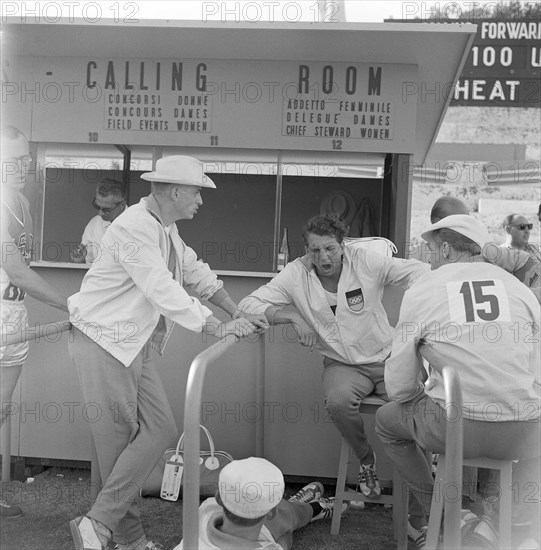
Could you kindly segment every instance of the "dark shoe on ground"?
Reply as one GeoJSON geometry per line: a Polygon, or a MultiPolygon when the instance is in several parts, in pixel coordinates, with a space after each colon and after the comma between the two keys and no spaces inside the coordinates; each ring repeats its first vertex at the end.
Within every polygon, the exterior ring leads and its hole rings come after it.
{"type": "MultiPolygon", "coordinates": [[[[317,501],[321,508],[321,510],[319,513],[312,517],[311,522],[325,519],[329,519],[333,517],[335,504],[335,497],[329,498],[322,498],[317,501]]],[[[341,509],[340,513],[343,514],[348,507],[348,503],[344,502],[341,509]]]]}
{"type": "Polygon", "coordinates": [[[308,503],[312,502],[317,501],[322,497],[324,492],[324,488],[322,484],[318,482],[312,482],[299,490],[296,494],[289,498],[290,503],[291,502],[308,503]]]}
{"type": "Polygon", "coordinates": [[[6,504],[8,503],[0,499],[0,519],[9,519],[22,517],[24,515],[22,509],[18,506],[12,505],[6,504]]]}
{"type": "Polygon", "coordinates": [[[426,544],[427,532],[427,527],[423,527],[419,529],[414,528],[409,522],[407,532],[408,538],[412,540],[416,545],[419,550],[425,549],[426,544]]]}
{"type": "Polygon", "coordinates": [[[377,476],[375,467],[375,463],[373,464],[365,465],[361,465],[361,469],[359,475],[359,490],[366,498],[378,498],[381,494],[381,485],[377,476]]]}
{"type": "MultiPolygon", "coordinates": [[[[148,541],[144,547],[143,546],[143,550],[163,550],[163,546],[159,543],[151,542],[153,541],[148,541]]],[[[116,543],[113,550],[121,550],[119,545],[117,544],[116,543]]]]}
{"type": "Polygon", "coordinates": [[[69,522],[69,524],[76,550],[105,550],[107,546],[107,541],[101,543],[104,537],[98,534],[90,518],[86,516],[82,516],[74,519],[69,522]]]}

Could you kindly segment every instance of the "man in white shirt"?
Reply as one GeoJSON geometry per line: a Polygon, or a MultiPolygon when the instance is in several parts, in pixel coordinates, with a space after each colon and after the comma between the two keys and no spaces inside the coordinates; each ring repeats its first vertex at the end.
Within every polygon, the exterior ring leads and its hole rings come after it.
{"type": "Polygon", "coordinates": [[[107,229],[116,218],[127,208],[126,195],[126,188],[123,184],[112,179],[106,178],[96,187],[95,197],[92,202],[93,206],[99,213],[89,221],[83,233],[81,244],[72,251],[70,258],[72,262],[79,263],[93,263],[101,253],[100,243],[107,229]]]}
{"type": "Polygon", "coordinates": [[[102,254],[92,265],[83,280],[80,291],[69,298],[68,304],[73,331],[69,345],[70,355],[76,367],[84,400],[96,405],[101,414],[98,420],[90,424],[103,486],[89,513],[70,522],[76,550],[104,550],[112,537],[120,550],[157,550],[158,546],[146,539],[136,496],[169,442],[177,436],[175,421],[161,380],[154,364],[151,349],[162,354],[175,323],[193,332],[213,334],[220,337],[232,334],[243,336],[268,325],[263,316],[248,316],[241,313],[209,266],[198,259],[193,249],[189,248],[179,236],[175,221],[193,219],[202,203],[201,188],[215,188],[214,182],[204,174],[202,163],[192,157],[172,156],[157,160],[156,171],[143,174],[142,179],[152,182],[152,193],[120,215],[105,233],[102,242],[102,254]],[[227,323],[218,321],[200,299],[207,300],[227,312],[234,320],[227,323]]]}

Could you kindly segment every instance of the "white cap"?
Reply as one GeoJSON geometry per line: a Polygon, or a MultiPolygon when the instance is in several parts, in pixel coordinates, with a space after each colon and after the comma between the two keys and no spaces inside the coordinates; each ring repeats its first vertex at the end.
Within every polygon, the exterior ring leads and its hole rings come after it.
{"type": "Polygon", "coordinates": [[[482,222],[470,215],[459,215],[451,215],[444,218],[432,225],[420,235],[426,241],[433,240],[432,233],[437,230],[445,228],[450,229],[467,237],[483,248],[485,244],[491,240],[488,231],[482,222]]]}
{"type": "Polygon", "coordinates": [[[153,181],[165,183],[189,185],[207,188],[216,188],[214,183],[204,172],[204,166],[202,162],[192,157],[176,155],[178,156],[170,156],[159,159],[156,163],[156,170],[153,172],[147,172],[141,175],[141,178],[148,181],[153,181]]]}
{"type": "Polygon", "coordinates": [[[261,518],[278,505],[283,496],[285,484],[282,473],[275,465],[262,458],[251,457],[243,460],[235,460],[224,467],[219,476],[219,493],[223,504],[230,512],[239,517],[246,518],[261,518]]]}

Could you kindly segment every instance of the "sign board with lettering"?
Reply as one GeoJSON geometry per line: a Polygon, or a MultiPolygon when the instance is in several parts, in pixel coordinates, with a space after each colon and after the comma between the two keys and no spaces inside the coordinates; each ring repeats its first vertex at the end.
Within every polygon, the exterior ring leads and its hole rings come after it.
{"type": "MultiPolygon", "coordinates": [[[[521,20],[474,19],[462,21],[475,23],[479,28],[457,84],[451,105],[470,106],[529,107],[541,107],[541,21],[521,20]]],[[[453,23],[462,22],[454,19],[434,21],[429,19],[424,21],[416,20],[400,20],[399,22],[453,23]]]]}
{"type": "Polygon", "coordinates": [[[374,63],[265,61],[199,59],[119,59],[52,57],[36,58],[18,57],[10,61],[15,76],[17,64],[22,63],[27,74],[30,63],[33,80],[30,92],[28,82],[20,79],[18,87],[7,99],[15,102],[18,97],[32,109],[32,141],[56,142],[248,148],[414,153],[417,100],[415,96],[402,96],[405,85],[417,82],[417,66],[409,64],[380,64],[374,63]]]}

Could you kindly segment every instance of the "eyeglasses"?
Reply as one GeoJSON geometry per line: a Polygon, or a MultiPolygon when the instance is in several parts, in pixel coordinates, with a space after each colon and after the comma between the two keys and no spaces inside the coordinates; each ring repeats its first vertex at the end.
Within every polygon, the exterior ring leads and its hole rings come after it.
{"type": "Polygon", "coordinates": [[[522,231],[524,231],[527,227],[527,229],[532,230],[533,228],[533,223],[529,223],[527,224],[510,224],[510,226],[515,227],[522,231]]]}
{"type": "Polygon", "coordinates": [[[102,207],[97,204],[95,198],[92,201],[92,205],[96,210],[101,211],[105,214],[108,214],[115,210],[115,209],[126,201],[123,200],[119,202],[115,205],[115,206],[107,208],[102,207]]]}

